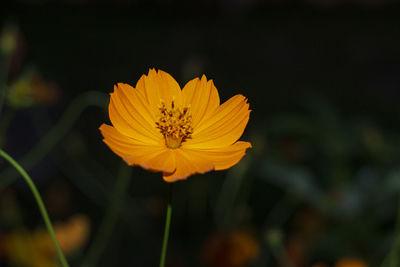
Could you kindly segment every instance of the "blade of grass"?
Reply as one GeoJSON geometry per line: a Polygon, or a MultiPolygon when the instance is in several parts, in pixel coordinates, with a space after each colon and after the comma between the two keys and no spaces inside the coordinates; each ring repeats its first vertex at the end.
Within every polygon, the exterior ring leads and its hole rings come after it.
{"type": "Polygon", "coordinates": [[[103,253],[112,234],[114,228],[118,220],[120,211],[126,196],[129,186],[131,179],[130,175],[132,168],[128,167],[125,163],[122,163],[114,189],[110,198],[110,201],[102,221],[99,228],[98,232],[93,241],[91,247],[89,247],[88,252],[81,266],[84,267],[97,266],[97,264],[100,259],[101,254],[103,253]]]}
{"type": "Polygon", "coordinates": [[[52,225],[45,207],[41,197],[35,185],[30,177],[27,173],[14,159],[1,149],[0,150],[0,155],[12,165],[21,175],[24,178],[32,192],[40,211],[45,223],[47,229],[53,242],[60,261],[63,267],[69,267],[69,266],[65,258],[57,240],[52,225]]]}

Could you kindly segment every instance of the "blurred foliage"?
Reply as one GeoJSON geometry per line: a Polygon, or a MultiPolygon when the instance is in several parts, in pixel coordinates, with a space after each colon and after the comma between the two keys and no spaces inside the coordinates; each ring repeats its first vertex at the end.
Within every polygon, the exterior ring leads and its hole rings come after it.
{"type": "Polygon", "coordinates": [[[306,266],[310,258],[326,257],[330,263],[342,255],[367,257],[374,267],[379,263],[383,254],[388,251],[393,238],[393,229],[386,227],[392,225],[395,214],[399,189],[395,181],[397,181],[400,135],[380,129],[374,122],[364,119],[348,117],[344,118],[328,103],[322,99],[307,96],[302,103],[304,113],[276,115],[267,122],[268,128],[266,136],[270,143],[267,155],[255,162],[256,177],[278,188],[291,199],[282,204],[278,202],[277,216],[267,222],[266,227],[281,227],[289,219],[293,220],[288,226],[290,230],[285,238],[290,250],[291,242],[301,242],[302,255],[296,255],[301,259],[294,259],[296,266],[306,266]]]}

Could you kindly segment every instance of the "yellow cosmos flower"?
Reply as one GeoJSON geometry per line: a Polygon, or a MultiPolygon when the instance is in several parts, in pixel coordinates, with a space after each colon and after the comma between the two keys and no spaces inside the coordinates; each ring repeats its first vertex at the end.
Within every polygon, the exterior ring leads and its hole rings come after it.
{"type": "Polygon", "coordinates": [[[211,80],[207,80],[205,76],[191,80],[181,89],[177,82],[166,72],[150,69],[148,75],[143,75],[137,83],[135,88],[127,84],[122,83],[116,84],[109,103],[109,114],[112,126],[102,124],[99,128],[104,138],[104,142],[129,165],[138,165],[149,170],[162,172],[165,181],[170,182],[185,179],[189,176],[196,173],[203,173],[213,170],[224,170],[236,164],[244,156],[246,149],[252,147],[249,142],[237,141],[241,136],[247,124],[250,112],[247,100],[243,95],[236,95],[221,105],[217,89],[211,80]]]}

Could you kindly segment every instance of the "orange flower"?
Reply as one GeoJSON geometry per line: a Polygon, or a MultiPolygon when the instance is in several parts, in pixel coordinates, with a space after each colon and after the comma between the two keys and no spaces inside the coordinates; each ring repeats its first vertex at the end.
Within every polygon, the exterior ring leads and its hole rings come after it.
{"type": "Polygon", "coordinates": [[[221,105],[217,89],[211,80],[207,81],[206,77],[196,78],[188,82],[182,90],[176,81],[166,72],[150,69],[148,75],[143,75],[137,83],[135,88],[127,84],[120,83],[115,86],[109,103],[109,114],[113,127],[105,124],[101,125],[100,129],[106,144],[129,165],[138,165],[149,170],[163,172],[164,181],[171,182],[184,179],[195,173],[203,173],[213,170],[224,170],[236,164],[244,156],[246,149],[252,147],[249,142],[237,141],[242,134],[247,124],[250,112],[247,100],[243,95],[236,95],[221,105]]]}

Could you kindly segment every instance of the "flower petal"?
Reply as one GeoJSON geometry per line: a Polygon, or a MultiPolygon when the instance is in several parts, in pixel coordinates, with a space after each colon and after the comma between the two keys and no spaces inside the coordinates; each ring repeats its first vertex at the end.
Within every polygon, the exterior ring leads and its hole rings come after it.
{"type": "Polygon", "coordinates": [[[205,158],[212,162],[215,170],[223,170],[231,167],[240,161],[245,154],[247,149],[252,147],[250,142],[239,141],[224,148],[213,149],[195,150],[191,150],[193,155],[205,158]]]}
{"type": "Polygon", "coordinates": [[[153,133],[157,139],[162,137],[161,133],[157,130],[155,122],[155,116],[150,108],[148,103],[140,92],[127,84],[119,83],[114,89],[114,100],[124,107],[129,114],[140,124],[141,128],[145,128],[149,133],[153,133]]]}
{"type": "Polygon", "coordinates": [[[175,153],[176,167],[175,171],[171,173],[165,172],[163,174],[163,179],[168,182],[174,182],[180,180],[186,179],[187,177],[196,173],[204,173],[213,170],[213,166],[211,161],[210,161],[205,157],[203,155],[190,150],[174,149],[173,152],[175,153]]]}
{"type": "Polygon", "coordinates": [[[136,89],[142,93],[146,98],[154,114],[158,114],[158,108],[160,104],[161,98],[168,106],[175,98],[175,104],[180,105],[182,104],[182,95],[181,90],[179,85],[173,77],[167,73],[163,71],[159,70],[156,73],[155,69],[150,69],[148,75],[143,75],[139,80],[136,85],[136,89]]]}
{"type": "Polygon", "coordinates": [[[175,155],[163,145],[155,146],[157,145],[147,145],[136,141],[136,140],[122,134],[115,128],[106,124],[102,124],[99,128],[104,138],[103,140],[110,148],[113,152],[119,156],[129,165],[139,165],[146,169],[155,171],[172,172],[175,170],[175,155]]]}
{"type": "Polygon", "coordinates": [[[114,92],[109,95],[111,95],[109,107],[109,113],[110,119],[113,125],[119,132],[136,140],[136,141],[151,145],[157,145],[163,143],[163,137],[160,132],[159,133],[155,127],[151,127],[145,119],[139,113],[136,108],[131,105],[127,99],[123,99],[125,98],[121,89],[116,86],[115,85],[114,92]]]}
{"type": "Polygon", "coordinates": [[[156,119],[155,115],[152,109],[149,108],[149,104],[146,99],[144,95],[138,90],[137,90],[128,84],[122,83],[117,84],[119,96],[122,101],[126,102],[126,105],[130,107],[130,109],[134,109],[136,111],[135,115],[145,120],[150,126],[154,128],[156,119]]]}
{"type": "Polygon", "coordinates": [[[218,107],[220,103],[220,100],[218,92],[212,80],[207,81],[206,75],[203,75],[201,79],[196,78],[190,81],[186,84],[182,90],[184,105],[186,106],[191,105],[192,117],[192,126],[195,130],[197,125],[202,121],[208,119],[218,107]]]}
{"type": "Polygon", "coordinates": [[[250,113],[249,106],[246,99],[243,95],[236,95],[217,108],[212,115],[207,118],[207,120],[203,120],[194,131],[191,139],[186,140],[182,145],[184,148],[191,149],[201,149],[220,148],[228,146],[232,144],[240,138],[248,122],[250,113]]]}

